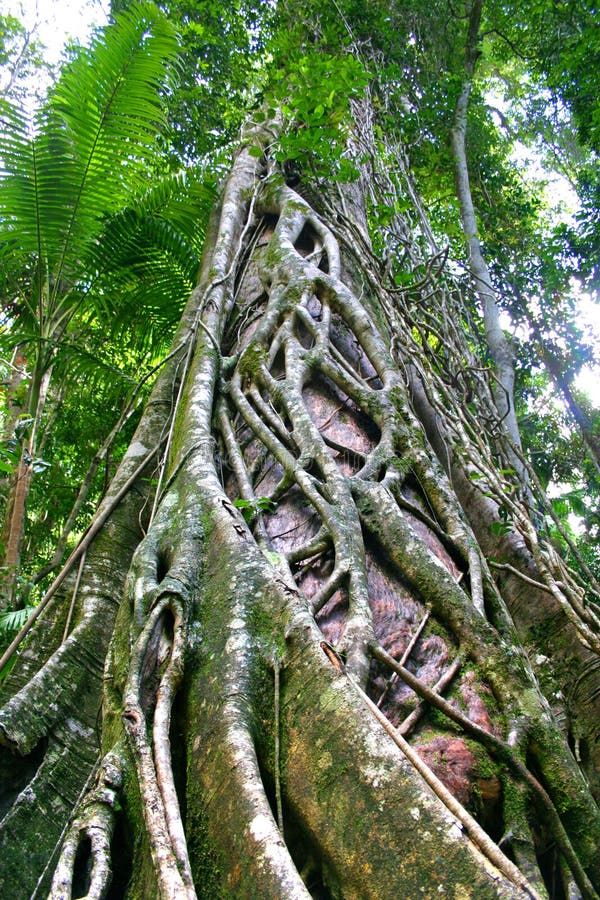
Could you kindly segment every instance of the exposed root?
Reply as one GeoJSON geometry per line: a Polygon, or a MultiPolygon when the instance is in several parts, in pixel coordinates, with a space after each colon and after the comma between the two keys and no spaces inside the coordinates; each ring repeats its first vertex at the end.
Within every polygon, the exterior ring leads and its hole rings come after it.
{"type": "Polygon", "coordinates": [[[123,784],[122,763],[119,754],[111,751],[104,759],[97,774],[95,786],[85,799],[64,841],[52,882],[49,900],[71,900],[76,879],[84,879],[87,884],[86,894],[77,894],[87,900],[103,900],[111,882],[111,857],[110,846],[115,826],[120,792],[123,784]]]}
{"type": "MultiPolygon", "coordinates": [[[[161,597],[151,610],[133,651],[129,676],[124,696],[123,720],[133,757],[142,798],[145,821],[151,841],[151,849],[161,895],[166,899],[187,898],[195,900],[196,896],[188,858],[187,847],[171,766],[169,731],[172,702],[182,675],[182,653],[185,641],[185,631],[180,603],[171,594],[161,597]],[[160,676],[154,712],[151,746],[148,740],[146,730],[147,711],[142,708],[142,670],[152,639],[156,637],[157,628],[166,639],[168,660],[160,676]],[[168,633],[167,626],[171,619],[172,636],[168,633]]],[[[159,659],[160,668],[165,664],[159,659]]]]}
{"type": "MultiPolygon", "coordinates": [[[[400,665],[405,666],[425,627],[429,618],[429,612],[426,612],[419,625],[405,649],[399,661],[400,665]]],[[[387,684],[385,689],[380,696],[376,705],[380,708],[393,685],[399,677],[397,672],[394,672],[387,684]]]]}
{"type": "MultiPolygon", "coordinates": [[[[416,707],[403,721],[398,727],[398,731],[403,737],[408,737],[415,728],[420,720],[427,711],[427,705],[425,701],[421,700],[416,707]]],[[[436,694],[441,694],[452,682],[460,670],[463,661],[459,656],[448,668],[434,685],[432,690],[436,694]]],[[[397,672],[393,673],[397,676],[397,672]]]]}

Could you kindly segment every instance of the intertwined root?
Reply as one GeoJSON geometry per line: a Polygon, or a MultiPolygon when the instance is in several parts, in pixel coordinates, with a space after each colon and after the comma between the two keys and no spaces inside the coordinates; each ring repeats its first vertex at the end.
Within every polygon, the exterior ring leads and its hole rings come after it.
{"type": "MultiPolygon", "coordinates": [[[[514,635],[511,619],[450,479],[429,445],[409,393],[420,378],[450,458],[463,453],[464,470],[485,478],[486,501],[506,509],[539,566],[537,588],[558,597],[581,634],[594,631],[593,619],[580,615],[576,580],[563,566],[542,565],[544,551],[522,500],[508,492],[494,460],[499,444],[486,443],[445,375],[463,339],[460,322],[448,321],[448,349],[438,370],[430,336],[442,320],[379,288],[362,228],[347,214],[325,224],[308,202],[276,178],[258,179],[256,159],[242,151],[229,180],[171,372],[166,415],[157,433],[158,463],[154,501],[146,506],[143,541],[138,538],[104,673],[101,765],[67,829],[51,890],[54,898],[66,898],[84,871],[88,897],[102,897],[110,885],[110,840],[122,807],[130,827],[145,836],[131,848],[130,873],[136,891],[191,899],[223,887],[236,896],[304,898],[319,890],[347,898],[416,896],[426,877],[457,890],[468,883],[479,897],[541,896],[545,888],[536,855],[543,842],[556,843],[565,862],[565,890],[575,881],[584,897],[595,897],[581,861],[592,870],[600,823],[583,780],[514,635]],[[463,808],[474,798],[475,752],[491,757],[498,786],[491,802],[502,826],[494,837],[519,836],[508,860],[463,808]],[[452,799],[433,772],[439,747],[457,764],[465,803],[452,799]],[[432,848],[444,861],[444,873],[431,873],[432,848]],[[363,284],[347,275],[363,262],[363,284]],[[445,688],[454,691],[450,705],[437,696],[445,688]],[[554,805],[573,826],[568,837],[554,805]],[[455,822],[459,821],[480,848],[476,849],[455,822]]],[[[486,379],[474,364],[468,378],[486,379]]],[[[36,729],[34,745],[49,729],[36,729]]],[[[431,266],[424,288],[438,272],[431,266]]]]}

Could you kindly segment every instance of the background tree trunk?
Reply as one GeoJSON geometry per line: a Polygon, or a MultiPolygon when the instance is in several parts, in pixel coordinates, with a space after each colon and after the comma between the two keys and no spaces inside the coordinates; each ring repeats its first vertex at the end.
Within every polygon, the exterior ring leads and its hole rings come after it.
{"type": "Polygon", "coordinates": [[[382,284],[365,230],[364,198],[357,186],[322,188],[310,203],[246,147],[265,147],[267,136],[250,131],[230,173],[208,235],[201,276],[134,440],[98,513],[104,524],[48,602],[5,685],[0,721],[5,794],[1,853],[5,896],[153,897],[380,898],[450,895],[475,897],[598,896],[600,815],[586,776],[593,771],[599,691],[566,694],[569,657],[582,681],[588,666],[597,682],[598,627],[575,578],[538,539],[524,504],[509,491],[484,435],[473,435],[459,387],[443,394],[409,316],[382,284]],[[528,607],[560,618],[566,665],[546,678],[546,652],[553,639],[522,615],[517,586],[527,585],[528,607]],[[510,534],[493,529],[503,502],[510,511],[510,534]],[[571,750],[565,710],[577,720],[577,759],[571,750]],[[497,581],[485,556],[504,566],[497,581]],[[470,476],[478,465],[486,484],[470,476]]]}
{"type": "Polygon", "coordinates": [[[456,192],[459,204],[462,227],[467,248],[470,271],[474,282],[474,289],[482,308],[487,343],[495,371],[492,383],[492,391],[496,407],[514,447],[509,454],[510,463],[517,473],[524,490],[528,491],[528,480],[526,468],[523,464],[521,442],[514,401],[515,371],[515,354],[502,328],[498,302],[491,275],[482,250],[474,205],[471,192],[467,152],[467,127],[469,100],[476,66],[480,53],[480,34],[483,0],[470,0],[465,4],[468,24],[464,54],[464,78],[454,112],[454,119],[450,133],[450,142],[454,164],[456,192]]]}
{"type": "MultiPolygon", "coordinates": [[[[15,605],[15,592],[22,551],[27,505],[37,447],[37,441],[50,378],[50,369],[44,372],[34,372],[33,385],[30,389],[28,400],[28,418],[26,431],[20,442],[21,455],[14,475],[10,480],[1,537],[1,544],[4,549],[2,572],[0,583],[0,609],[9,609],[15,605]]],[[[7,421],[5,428],[10,425],[7,421]]]]}

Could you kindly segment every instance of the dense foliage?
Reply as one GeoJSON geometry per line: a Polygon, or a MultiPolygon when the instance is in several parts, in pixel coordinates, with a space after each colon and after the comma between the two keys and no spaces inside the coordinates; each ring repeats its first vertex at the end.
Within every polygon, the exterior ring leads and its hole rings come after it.
{"type": "Polygon", "coordinates": [[[0,214],[3,222],[1,291],[3,296],[2,355],[6,381],[4,439],[0,455],[6,505],[2,551],[8,585],[16,573],[23,590],[6,589],[18,606],[26,599],[31,578],[36,583],[60,562],[66,548],[85,527],[131,431],[121,430],[146,394],[144,383],[168,340],[197,274],[205,218],[213,195],[209,180],[193,170],[173,172],[155,138],[167,124],[165,98],[173,78],[177,56],[176,31],[153,6],[139,6],[76,54],[31,122],[19,88],[6,93],[2,107],[0,214]],[[18,512],[10,492],[31,479],[31,486],[17,503],[29,506],[23,560],[6,554],[18,512]]]}

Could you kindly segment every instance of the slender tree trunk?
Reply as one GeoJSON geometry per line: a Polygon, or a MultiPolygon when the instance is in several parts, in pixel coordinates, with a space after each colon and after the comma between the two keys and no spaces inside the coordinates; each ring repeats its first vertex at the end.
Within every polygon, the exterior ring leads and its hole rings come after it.
{"type": "Polygon", "coordinates": [[[0,609],[11,609],[17,601],[16,591],[25,527],[27,501],[30,491],[37,440],[51,375],[51,368],[37,376],[34,372],[29,409],[31,422],[21,442],[21,455],[17,469],[10,483],[2,531],[2,544],[4,548],[3,573],[0,585],[0,609]]]}
{"type": "MultiPolygon", "coordinates": [[[[446,426],[459,406],[440,401],[433,373],[420,405],[401,357],[409,353],[425,372],[410,323],[376,279],[359,189],[321,189],[322,213],[247,150],[272,138],[249,131],[224,188],[207,240],[200,281],[187,307],[170,356],[97,520],[67,579],[58,582],[5,685],[6,702],[0,711],[1,764],[8,777],[1,845],[6,896],[173,898],[215,897],[306,898],[489,897],[598,896],[600,813],[566,735],[533,671],[544,667],[523,644],[510,613],[511,596],[487,565],[481,498],[490,502],[486,524],[492,526],[500,506],[480,488],[465,473],[472,497],[454,484],[454,443],[444,472],[440,440],[456,441],[446,426]],[[439,434],[426,434],[430,409],[439,416],[439,434]],[[559,871],[564,887],[553,889],[559,871]]],[[[514,500],[514,530],[537,566],[532,605],[556,588],[557,575],[545,563],[526,513],[514,500]]],[[[574,574],[561,574],[572,647],[599,633],[579,611],[574,574]]],[[[464,456],[491,467],[484,435],[479,444],[465,430],[464,456]]],[[[587,741],[598,718],[597,707],[581,712],[581,727],[587,741]]]]}
{"type": "Polygon", "coordinates": [[[498,413],[514,447],[510,455],[510,461],[523,485],[527,487],[527,474],[521,458],[522,454],[521,441],[514,403],[514,352],[501,326],[500,311],[490,272],[482,250],[470,183],[467,153],[467,125],[469,101],[477,60],[480,54],[479,37],[483,0],[468,0],[466,7],[468,21],[464,65],[464,80],[456,104],[450,140],[454,161],[456,192],[458,200],[463,231],[467,247],[470,271],[474,282],[474,287],[482,308],[486,338],[494,370],[492,390],[498,413]]]}
{"type": "MultiPolygon", "coordinates": [[[[19,418],[23,412],[23,403],[19,393],[26,371],[26,364],[21,354],[16,350],[9,364],[10,368],[10,374],[7,382],[4,387],[4,413],[2,435],[2,443],[10,446],[15,440],[15,431],[19,418]]],[[[21,466],[19,462],[18,471],[1,479],[2,489],[5,500],[0,509],[0,547],[2,548],[3,562],[5,562],[6,548],[10,534],[10,526],[16,483],[21,466]]],[[[5,610],[8,606],[8,597],[11,578],[9,569],[3,568],[0,572],[0,609],[5,610]]]]}
{"type": "Polygon", "coordinates": [[[565,403],[574,421],[578,427],[589,457],[596,471],[600,476],[600,440],[594,432],[592,423],[589,416],[577,400],[573,392],[572,378],[566,375],[559,361],[551,349],[546,346],[539,333],[535,333],[541,357],[552,380],[562,395],[565,403]]]}

